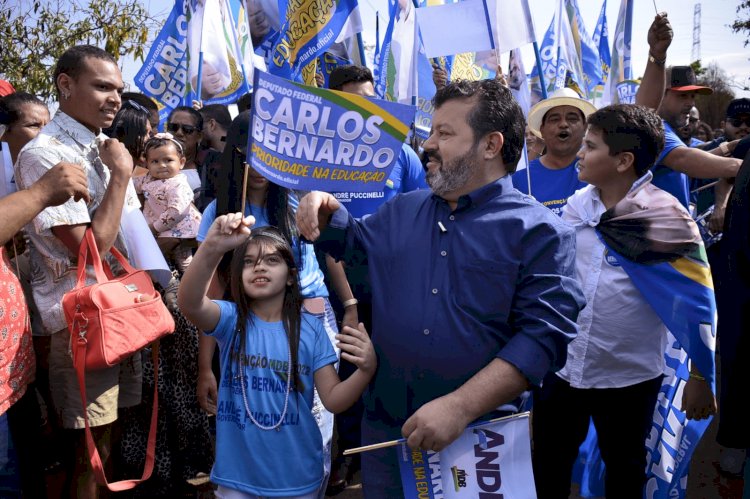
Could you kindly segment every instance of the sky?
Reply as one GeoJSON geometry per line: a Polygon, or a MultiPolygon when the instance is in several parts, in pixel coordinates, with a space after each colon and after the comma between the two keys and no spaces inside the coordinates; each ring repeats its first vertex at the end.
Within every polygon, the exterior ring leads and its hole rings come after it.
{"type": "MultiPolygon", "coordinates": [[[[736,18],[736,10],[739,0],[714,0],[701,3],[701,62],[705,66],[714,61],[738,84],[732,88],[738,97],[750,97],[750,90],[743,90],[742,87],[750,87],[750,52],[744,46],[745,35],[733,33],[730,26],[736,18]]],[[[655,6],[661,11],[667,12],[674,31],[674,38],[668,53],[667,65],[685,65],[691,63],[694,7],[697,2],[689,0],[634,0],[632,46],[633,76],[638,77],[643,74],[648,56],[647,31],[656,14],[655,6]]],[[[375,43],[375,20],[377,11],[380,19],[380,32],[383,37],[388,21],[388,0],[359,0],[364,30],[363,37],[367,43],[375,43]]],[[[551,22],[558,0],[528,0],[534,22],[537,41],[541,43],[544,33],[551,22]]],[[[592,35],[602,6],[602,0],[578,0],[579,7],[587,29],[592,35]]],[[[151,14],[165,20],[175,2],[168,0],[142,0],[151,14]]],[[[611,43],[620,5],[620,0],[607,0],[607,16],[611,43]]],[[[133,80],[142,63],[138,61],[126,60],[123,64],[123,75],[125,82],[135,89],[133,80]]],[[[530,72],[534,62],[533,45],[521,48],[526,69],[530,72]]],[[[507,61],[507,53],[502,61],[507,61]]],[[[504,2],[515,0],[498,0],[504,2]]]]}

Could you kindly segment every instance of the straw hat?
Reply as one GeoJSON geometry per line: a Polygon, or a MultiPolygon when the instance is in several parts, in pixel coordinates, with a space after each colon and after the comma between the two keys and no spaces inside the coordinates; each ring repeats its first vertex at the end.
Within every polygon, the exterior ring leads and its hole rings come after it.
{"type": "Polygon", "coordinates": [[[529,128],[537,137],[542,138],[540,130],[543,118],[548,111],[555,107],[562,106],[572,106],[582,111],[584,118],[596,111],[596,107],[589,102],[581,98],[575,90],[565,87],[554,91],[548,98],[537,103],[530,111],[528,117],[528,124],[529,128]]]}

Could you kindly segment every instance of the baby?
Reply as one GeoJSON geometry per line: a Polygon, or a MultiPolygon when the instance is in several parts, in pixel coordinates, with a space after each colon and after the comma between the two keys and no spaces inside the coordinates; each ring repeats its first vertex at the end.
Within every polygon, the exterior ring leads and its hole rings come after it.
{"type": "Polygon", "coordinates": [[[145,199],[144,215],[152,231],[156,236],[160,248],[167,258],[171,257],[178,270],[184,273],[192,259],[192,248],[201,220],[201,215],[193,203],[193,192],[188,183],[187,178],[180,173],[186,161],[181,145],[169,133],[161,133],[148,140],[145,146],[145,160],[148,173],[144,176],[134,178],[136,189],[145,199]]]}

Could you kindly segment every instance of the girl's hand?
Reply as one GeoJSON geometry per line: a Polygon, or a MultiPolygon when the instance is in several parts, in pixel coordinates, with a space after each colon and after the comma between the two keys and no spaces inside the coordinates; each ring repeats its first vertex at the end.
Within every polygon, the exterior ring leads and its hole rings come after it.
{"type": "Polygon", "coordinates": [[[244,219],[239,212],[218,216],[211,226],[207,234],[203,244],[222,254],[234,249],[244,242],[250,234],[250,228],[255,224],[255,219],[252,215],[244,219]]]}
{"type": "Polygon", "coordinates": [[[338,341],[338,346],[342,349],[341,357],[356,366],[362,372],[370,376],[374,375],[377,365],[377,360],[373,346],[368,334],[363,323],[359,322],[357,329],[347,326],[344,327],[342,333],[335,336],[338,341]]]}

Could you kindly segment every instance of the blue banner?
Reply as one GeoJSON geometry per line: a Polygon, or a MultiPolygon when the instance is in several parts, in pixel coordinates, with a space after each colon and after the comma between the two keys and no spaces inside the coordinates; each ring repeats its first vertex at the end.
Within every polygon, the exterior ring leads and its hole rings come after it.
{"type": "Polygon", "coordinates": [[[329,52],[325,52],[318,60],[317,67],[317,72],[323,76],[324,83],[323,88],[329,88],[329,82],[330,76],[334,69],[341,66],[354,64],[352,60],[343,58],[329,52]]]}
{"type": "Polygon", "coordinates": [[[287,7],[285,19],[273,44],[268,62],[268,69],[270,73],[292,80],[300,80],[303,68],[322,54],[336,41],[350,16],[357,7],[357,0],[302,0],[291,7],[287,7]]]}
{"type": "Polygon", "coordinates": [[[334,192],[351,191],[377,191],[382,190],[399,155],[414,116],[414,107],[362,97],[358,95],[306,86],[265,73],[257,71],[252,111],[252,121],[248,147],[248,163],[270,181],[288,188],[334,192]]]}
{"type": "Polygon", "coordinates": [[[588,94],[592,95],[598,85],[602,83],[602,72],[598,46],[595,45],[586,28],[580,13],[577,0],[566,0],[567,6],[567,10],[573,37],[583,70],[582,78],[588,94]]]}
{"type": "Polygon", "coordinates": [[[160,106],[160,121],[164,121],[171,110],[185,103],[185,95],[188,90],[188,70],[189,48],[187,39],[189,18],[191,14],[188,2],[176,1],[174,6],[165,24],[152,45],[143,65],[135,77],[136,86],[146,95],[155,100],[160,106]]]}

